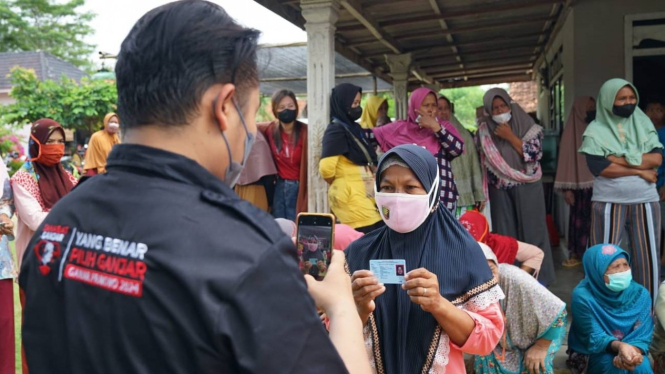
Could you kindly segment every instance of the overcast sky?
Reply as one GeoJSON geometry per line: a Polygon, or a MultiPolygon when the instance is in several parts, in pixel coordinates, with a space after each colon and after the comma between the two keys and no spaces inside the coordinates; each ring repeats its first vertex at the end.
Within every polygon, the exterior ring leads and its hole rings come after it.
{"type": "MultiPolygon", "coordinates": [[[[163,0],[86,0],[83,10],[93,12],[97,15],[91,24],[95,32],[87,41],[97,46],[94,55],[94,60],[98,64],[98,50],[114,54],[118,53],[122,42],[136,21],[151,9],[170,2],[163,0]]],[[[241,24],[262,31],[260,43],[279,44],[306,41],[306,33],[282,18],[252,0],[209,0],[220,5],[241,24]]]]}

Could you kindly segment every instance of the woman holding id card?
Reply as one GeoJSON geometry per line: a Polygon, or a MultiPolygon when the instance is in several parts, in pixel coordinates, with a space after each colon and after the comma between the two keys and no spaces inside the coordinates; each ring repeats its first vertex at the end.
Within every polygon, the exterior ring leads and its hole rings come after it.
{"type": "Polygon", "coordinates": [[[414,373],[419,372],[442,373],[465,373],[463,353],[485,355],[491,352],[502,336],[504,324],[498,302],[505,297],[493,276],[480,247],[439,200],[439,179],[437,161],[426,149],[413,145],[403,145],[394,148],[384,155],[378,166],[376,189],[376,202],[383,220],[387,226],[364,236],[351,244],[346,251],[356,305],[365,326],[365,339],[372,349],[372,359],[378,373],[414,373]]]}

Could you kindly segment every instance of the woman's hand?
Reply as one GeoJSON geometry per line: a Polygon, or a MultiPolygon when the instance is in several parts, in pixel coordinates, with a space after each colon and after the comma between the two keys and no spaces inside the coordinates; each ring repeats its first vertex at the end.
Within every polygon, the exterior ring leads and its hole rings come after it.
{"type": "Polygon", "coordinates": [[[503,139],[508,141],[514,137],[515,137],[514,132],[513,134],[512,129],[509,124],[505,123],[502,123],[495,129],[494,134],[499,137],[503,139]]]}
{"type": "Polygon", "coordinates": [[[354,272],[351,279],[352,285],[352,290],[355,303],[364,326],[370,314],[375,310],[375,298],[384,293],[386,289],[384,285],[379,283],[378,280],[370,270],[359,270],[354,272]]]}
{"type": "Polygon", "coordinates": [[[627,370],[631,372],[634,371],[637,366],[632,364],[628,364],[622,360],[623,359],[619,356],[615,356],[613,360],[613,366],[615,366],[615,367],[623,370],[627,370]]]}
{"type": "Polygon", "coordinates": [[[638,176],[639,176],[646,181],[650,183],[656,183],[658,178],[657,170],[653,170],[649,169],[650,170],[639,170],[638,172],[638,176]]]}
{"type": "Polygon", "coordinates": [[[564,193],[564,197],[566,204],[568,204],[570,206],[574,206],[575,202],[575,196],[573,191],[571,190],[566,190],[564,193]]]}
{"type": "Polygon", "coordinates": [[[0,226],[0,234],[5,235],[9,235],[13,236],[14,223],[13,222],[6,214],[0,214],[0,220],[4,225],[0,226]]]}
{"type": "Polygon", "coordinates": [[[618,164],[624,166],[629,166],[629,165],[624,157],[619,157],[614,155],[610,155],[606,157],[607,160],[613,163],[618,164]]]}
{"type": "Polygon", "coordinates": [[[442,297],[439,292],[439,285],[437,276],[424,268],[420,268],[410,272],[405,275],[405,283],[401,286],[407,292],[410,297],[411,301],[421,306],[423,310],[429,313],[434,313],[441,305],[442,297]]]}
{"type": "Polygon", "coordinates": [[[420,115],[421,116],[418,123],[421,127],[428,128],[435,132],[437,132],[441,131],[441,126],[438,122],[435,117],[427,115],[427,113],[423,113],[418,109],[416,109],[416,113],[420,115]]]}
{"type": "Polygon", "coordinates": [[[527,369],[530,374],[535,374],[546,373],[545,361],[551,341],[542,339],[537,341],[533,346],[526,351],[524,358],[524,363],[527,369]]]}
{"type": "Polygon", "coordinates": [[[476,203],[476,207],[478,208],[478,211],[482,213],[485,210],[486,204],[484,201],[476,203]]]}
{"type": "Polygon", "coordinates": [[[619,346],[618,353],[616,357],[614,362],[617,367],[628,370],[632,371],[638,366],[642,364],[643,360],[643,356],[640,350],[635,347],[630,345],[626,343],[621,343],[619,346]]]}

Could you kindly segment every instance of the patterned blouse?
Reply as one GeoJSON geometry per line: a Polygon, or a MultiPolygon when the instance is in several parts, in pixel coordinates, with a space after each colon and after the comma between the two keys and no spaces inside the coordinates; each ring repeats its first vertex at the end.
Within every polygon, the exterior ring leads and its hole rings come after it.
{"type": "MultiPolygon", "coordinates": [[[[22,168],[13,175],[12,179],[12,183],[15,183],[26,189],[39,205],[44,212],[50,211],[50,209],[46,208],[42,198],[41,193],[38,182],[38,175],[32,171],[32,167],[28,170],[22,168]]],[[[72,183],[73,187],[77,185],[78,181],[71,173],[65,170],[66,173],[72,183]]]]}
{"type": "MultiPolygon", "coordinates": [[[[543,133],[541,131],[540,134],[531,140],[524,142],[522,148],[525,162],[531,162],[540,161],[543,155],[542,148],[543,133]]],[[[507,181],[499,178],[490,171],[487,171],[488,179],[488,183],[496,189],[509,189],[518,185],[520,183],[507,181]]],[[[538,164],[531,174],[532,175],[536,173],[541,166],[538,164]]],[[[479,147],[479,141],[476,135],[476,143],[479,147]]],[[[526,173],[525,169],[520,172],[526,173]]]]}
{"type": "MultiPolygon", "coordinates": [[[[464,153],[464,145],[463,140],[454,135],[447,130],[445,126],[441,126],[441,130],[435,133],[441,145],[439,151],[435,156],[437,159],[440,171],[440,185],[441,183],[440,199],[441,203],[449,210],[454,213],[458,197],[458,193],[454,179],[451,165],[451,161],[464,153]]],[[[368,140],[373,147],[380,146],[371,129],[364,129],[364,131],[368,140]]]]}
{"type": "MultiPolygon", "coordinates": [[[[26,162],[23,167],[13,175],[11,179],[17,216],[18,216],[15,245],[19,269],[21,265],[23,256],[34,233],[44,220],[50,210],[44,204],[38,182],[38,176],[32,167],[31,163],[26,162]]],[[[74,186],[79,182],[65,169],[67,175],[74,186]]]]}

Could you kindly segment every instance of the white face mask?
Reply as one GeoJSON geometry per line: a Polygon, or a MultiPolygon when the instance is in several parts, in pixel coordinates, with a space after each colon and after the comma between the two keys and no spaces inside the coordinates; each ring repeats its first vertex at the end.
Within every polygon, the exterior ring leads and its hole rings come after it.
{"type": "Polygon", "coordinates": [[[511,113],[510,111],[499,115],[493,115],[492,118],[497,124],[507,123],[512,117],[511,113]]]}
{"type": "Polygon", "coordinates": [[[439,183],[439,177],[438,175],[427,195],[417,195],[401,193],[389,193],[375,192],[375,199],[381,216],[383,220],[390,229],[400,233],[408,233],[414,231],[426,220],[434,206],[439,200],[433,196],[437,190],[439,183]]]}
{"type": "Polygon", "coordinates": [[[119,124],[116,122],[109,122],[108,125],[108,130],[110,133],[114,133],[118,132],[119,128],[119,124]]]}

